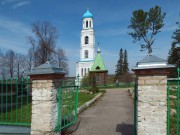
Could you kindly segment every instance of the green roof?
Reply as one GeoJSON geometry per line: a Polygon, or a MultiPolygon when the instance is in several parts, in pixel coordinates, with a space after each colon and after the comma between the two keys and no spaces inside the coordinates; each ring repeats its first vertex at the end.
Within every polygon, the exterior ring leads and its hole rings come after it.
{"type": "Polygon", "coordinates": [[[96,56],[95,59],[94,63],[91,69],[91,71],[101,71],[106,70],[104,63],[102,59],[100,51],[98,51],[96,56]]]}

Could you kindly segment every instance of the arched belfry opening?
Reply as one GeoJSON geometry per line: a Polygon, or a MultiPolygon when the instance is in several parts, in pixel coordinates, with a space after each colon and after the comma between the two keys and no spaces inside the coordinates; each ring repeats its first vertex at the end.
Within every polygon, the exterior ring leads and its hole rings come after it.
{"type": "Polygon", "coordinates": [[[85,44],[89,44],[89,37],[87,35],[85,38],[85,44]]]}
{"type": "Polygon", "coordinates": [[[91,29],[91,20],[89,23],[91,29]]]}
{"type": "Polygon", "coordinates": [[[85,59],[89,58],[88,57],[88,50],[85,50],[85,59]]]}
{"type": "Polygon", "coordinates": [[[86,21],[86,28],[88,28],[88,21],[86,21]]]}

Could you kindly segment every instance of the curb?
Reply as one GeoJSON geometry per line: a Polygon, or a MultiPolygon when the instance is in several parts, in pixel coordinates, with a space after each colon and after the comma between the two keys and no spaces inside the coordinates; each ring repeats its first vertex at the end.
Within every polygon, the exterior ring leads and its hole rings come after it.
{"type": "Polygon", "coordinates": [[[99,98],[103,95],[103,93],[99,93],[99,94],[94,97],[94,98],[80,106],[79,108],[78,106],[77,112],[78,110],[78,114],[79,114],[89,107],[91,105],[99,98]]]}

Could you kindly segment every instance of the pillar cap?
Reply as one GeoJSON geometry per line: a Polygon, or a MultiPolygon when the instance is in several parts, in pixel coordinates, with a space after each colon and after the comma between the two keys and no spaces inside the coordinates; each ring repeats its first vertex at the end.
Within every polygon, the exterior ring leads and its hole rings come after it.
{"type": "Polygon", "coordinates": [[[50,74],[61,74],[65,75],[66,74],[65,71],[64,72],[62,68],[52,64],[51,65],[49,61],[47,61],[47,62],[33,69],[32,70],[30,74],[29,72],[30,77],[32,75],[43,75],[47,74],[45,75],[50,74]]]}
{"type": "Polygon", "coordinates": [[[172,69],[175,68],[175,65],[169,64],[167,64],[167,61],[160,58],[154,55],[149,55],[147,56],[139,62],[137,62],[136,66],[131,70],[134,71],[136,75],[165,75],[169,74],[172,69]]]}
{"type": "Polygon", "coordinates": [[[134,71],[139,70],[154,69],[170,69],[175,68],[175,65],[169,64],[167,64],[167,61],[160,58],[154,55],[147,55],[146,57],[139,62],[137,62],[136,66],[131,69],[134,71]]]}

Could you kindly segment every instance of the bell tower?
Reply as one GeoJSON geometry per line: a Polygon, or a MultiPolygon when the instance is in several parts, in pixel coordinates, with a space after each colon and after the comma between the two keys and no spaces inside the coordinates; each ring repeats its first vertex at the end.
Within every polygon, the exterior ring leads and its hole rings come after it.
{"type": "Polygon", "coordinates": [[[82,27],[80,41],[80,60],[76,65],[76,76],[80,75],[80,81],[85,76],[87,76],[94,62],[95,52],[94,54],[95,43],[95,39],[93,25],[93,17],[92,12],[91,14],[88,8],[87,10],[84,14],[82,18],[82,27]]]}
{"type": "Polygon", "coordinates": [[[93,21],[93,17],[89,10],[87,10],[85,14],[83,16],[82,23],[81,38],[80,54],[80,61],[85,61],[94,60],[94,50],[95,40],[94,36],[93,21]]]}

